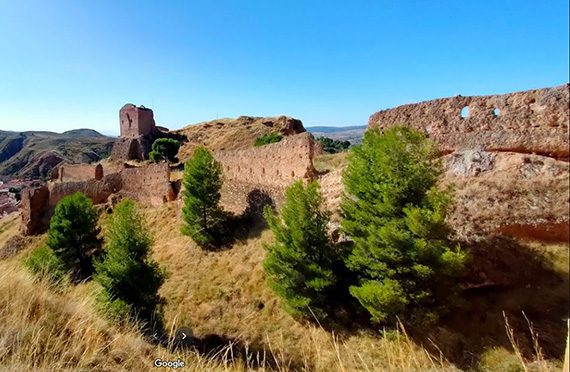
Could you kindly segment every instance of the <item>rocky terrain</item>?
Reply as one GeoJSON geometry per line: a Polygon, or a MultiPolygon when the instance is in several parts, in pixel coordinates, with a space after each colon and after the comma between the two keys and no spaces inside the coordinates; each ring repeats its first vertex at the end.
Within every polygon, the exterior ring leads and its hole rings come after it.
{"type": "Polygon", "coordinates": [[[0,131],[0,175],[8,175],[12,177],[30,178],[47,176],[51,169],[63,161],[74,163],[89,163],[96,162],[110,155],[114,139],[103,135],[93,130],[87,129],[80,129],[61,133],[35,131],[17,132],[0,131]]]}

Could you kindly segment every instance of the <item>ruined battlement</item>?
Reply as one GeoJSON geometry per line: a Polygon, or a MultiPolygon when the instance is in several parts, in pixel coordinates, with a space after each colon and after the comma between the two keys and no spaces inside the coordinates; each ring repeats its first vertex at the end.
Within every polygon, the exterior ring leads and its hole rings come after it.
{"type": "Polygon", "coordinates": [[[384,129],[397,125],[407,125],[427,134],[438,146],[442,152],[449,153],[457,150],[478,149],[489,151],[505,151],[540,154],[557,157],[569,157],[569,151],[569,84],[559,86],[499,95],[481,96],[458,96],[405,105],[377,112],[369,117],[368,128],[384,129]]]}
{"type": "Polygon", "coordinates": [[[83,193],[95,204],[101,204],[106,203],[111,195],[119,192],[125,196],[140,201],[147,202],[154,205],[158,205],[175,199],[176,195],[170,179],[170,169],[167,163],[143,167],[125,167],[118,171],[107,175],[103,175],[103,170],[100,166],[70,167],[77,172],[74,180],[70,180],[65,174],[66,165],[63,167],[64,173],[59,175],[59,182],[52,182],[45,186],[37,188],[28,188],[22,191],[21,215],[23,233],[28,236],[44,231],[48,225],[57,203],[67,196],[79,192],[83,193]],[[89,177],[86,172],[99,168],[100,172],[89,173],[89,177]]]}
{"type": "Polygon", "coordinates": [[[283,188],[300,179],[310,179],[316,174],[312,162],[315,150],[315,145],[309,133],[302,133],[297,135],[287,136],[281,142],[244,150],[218,151],[214,153],[215,158],[222,163],[224,179],[226,181],[235,181],[271,187],[283,188]]]}
{"type": "Polygon", "coordinates": [[[120,137],[135,137],[152,134],[156,131],[156,128],[152,110],[141,106],[138,107],[130,103],[123,106],[119,112],[120,124],[120,137]]]}
{"type": "Polygon", "coordinates": [[[65,163],[67,164],[62,164],[53,169],[52,174],[52,181],[59,181],[63,182],[70,181],[80,181],[93,179],[98,180],[102,179],[104,175],[103,171],[103,167],[99,164],[69,164],[65,163]]]}

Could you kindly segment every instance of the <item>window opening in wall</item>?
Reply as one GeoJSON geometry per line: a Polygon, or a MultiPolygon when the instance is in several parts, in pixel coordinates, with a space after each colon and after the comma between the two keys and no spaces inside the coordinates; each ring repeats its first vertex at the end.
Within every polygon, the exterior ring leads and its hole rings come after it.
{"type": "Polygon", "coordinates": [[[461,117],[463,118],[467,118],[468,116],[469,111],[469,107],[467,106],[465,106],[461,111],[461,117]]]}
{"type": "Polygon", "coordinates": [[[493,113],[495,117],[499,116],[500,110],[497,108],[495,108],[493,112],[493,113]]]}

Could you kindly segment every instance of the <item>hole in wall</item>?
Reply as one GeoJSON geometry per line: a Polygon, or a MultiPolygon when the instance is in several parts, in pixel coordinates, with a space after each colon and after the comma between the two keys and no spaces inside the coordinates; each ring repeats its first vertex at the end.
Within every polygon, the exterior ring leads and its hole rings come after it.
{"type": "Polygon", "coordinates": [[[293,177],[295,177],[295,173],[293,170],[291,173],[292,178],[293,177]]]}
{"type": "Polygon", "coordinates": [[[496,107],[493,111],[493,113],[495,117],[499,116],[500,112],[501,111],[497,108],[496,107]]]}
{"type": "Polygon", "coordinates": [[[468,116],[469,111],[469,107],[467,106],[465,106],[461,111],[460,115],[461,115],[462,118],[467,118],[468,116]]]}

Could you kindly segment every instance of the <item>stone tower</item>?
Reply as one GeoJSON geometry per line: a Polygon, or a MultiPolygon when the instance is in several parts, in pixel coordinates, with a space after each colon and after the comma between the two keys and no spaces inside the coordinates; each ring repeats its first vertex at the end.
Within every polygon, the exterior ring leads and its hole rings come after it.
{"type": "Polygon", "coordinates": [[[115,160],[144,160],[148,159],[148,155],[151,150],[151,146],[154,141],[161,134],[156,127],[152,110],[141,106],[138,107],[130,103],[125,105],[121,108],[119,113],[120,127],[120,135],[116,140],[110,157],[115,160]]]}
{"type": "Polygon", "coordinates": [[[122,107],[119,114],[120,118],[120,137],[136,137],[153,134],[156,130],[153,114],[153,111],[143,106],[136,107],[135,105],[129,103],[122,107]]]}

